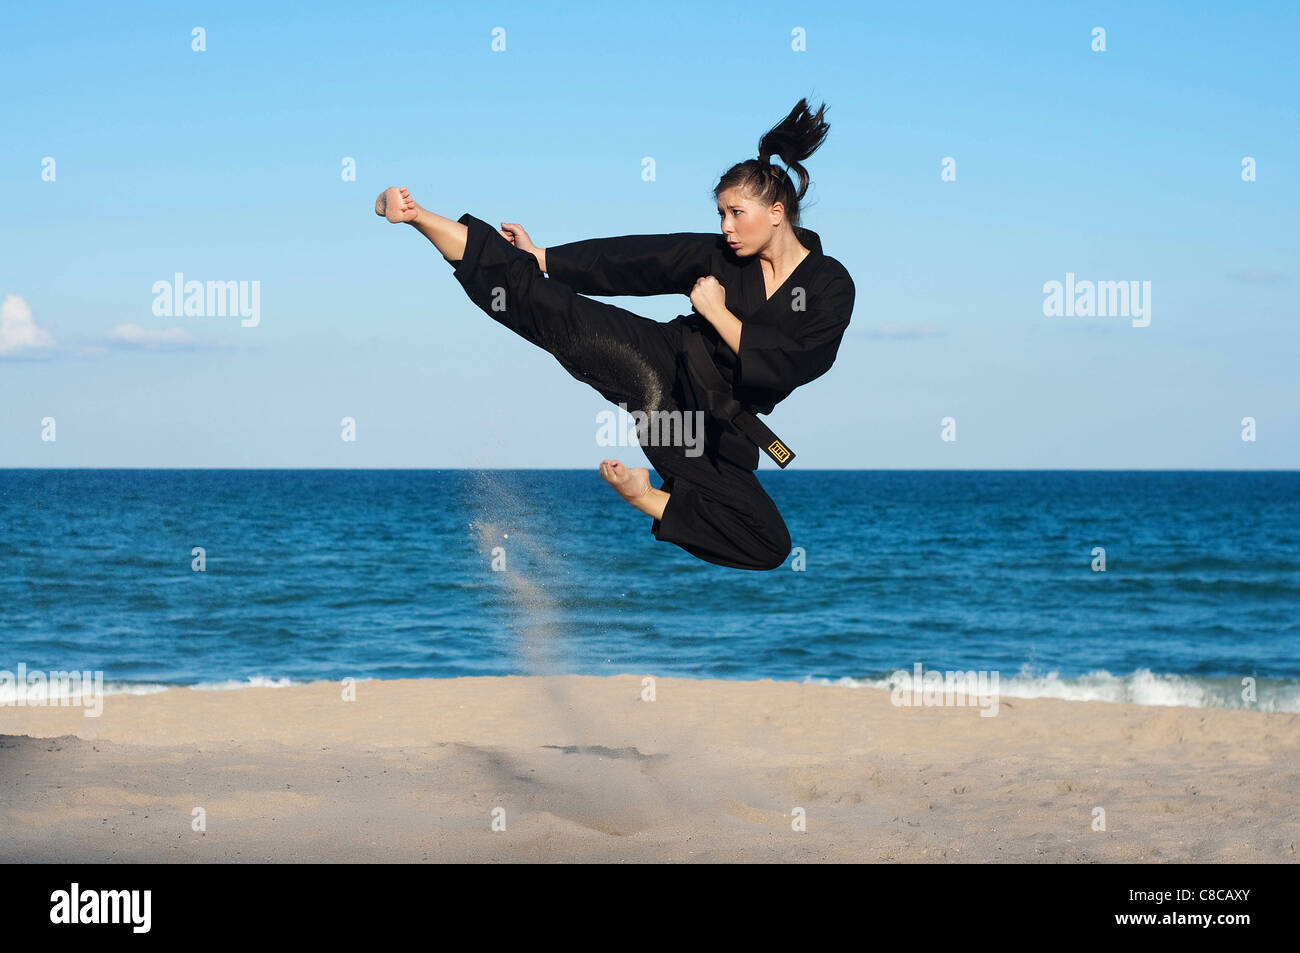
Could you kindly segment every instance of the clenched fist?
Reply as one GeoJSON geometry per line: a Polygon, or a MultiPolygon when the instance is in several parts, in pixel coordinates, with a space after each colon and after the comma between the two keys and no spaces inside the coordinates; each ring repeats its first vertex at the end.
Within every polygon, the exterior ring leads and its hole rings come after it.
{"type": "Polygon", "coordinates": [[[690,294],[690,300],[696,311],[708,320],[726,310],[725,289],[717,279],[710,275],[706,275],[697,280],[690,294]]]}

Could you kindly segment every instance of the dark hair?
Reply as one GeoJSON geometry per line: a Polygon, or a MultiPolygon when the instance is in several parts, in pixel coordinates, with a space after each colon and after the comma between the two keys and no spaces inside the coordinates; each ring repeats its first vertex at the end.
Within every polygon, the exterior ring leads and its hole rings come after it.
{"type": "Polygon", "coordinates": [[[785,118],[760,138],[758,157],[737,163],[722,176],[714,190],[715,200],[724,191],[737,187],[761,203],[769,205],[779,201],[784,205],[786,217],[793,228],[799,225],[800,201],[807,192],[810,177],[801,163],[820,147],[830,128],[823,118],[826,108],[824,102],[815,114],[810,113],[806,97],[802,98],[785,118]],[[790,172],[770,163],[771,156],[778,156],[800,180],[796,191],[790,172]]]}

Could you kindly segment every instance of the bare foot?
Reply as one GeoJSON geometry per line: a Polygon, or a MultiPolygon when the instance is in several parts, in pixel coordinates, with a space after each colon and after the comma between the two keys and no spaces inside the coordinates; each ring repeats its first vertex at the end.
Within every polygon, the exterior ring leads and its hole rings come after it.
{"type": "Polygon", "coordinates": [[[647,468],[628,468],[619,461],[606,459],[599,466],[600,475],[629,503],[635,506],[639,498],[648,493],[651,489],[647,468]]]}
{"type": "Polygon", "coordinates": [[[601,475],[620,495],[628,503],[641,512],[658,519],[662,519],[670,497],[669,492],[651,487],[647,468],[627,468],[619,460],[603,460],[600,466],[601,475]]]}
{"type": "Polygon", "coordinates": [[[389,187],[378,198],[375,205],[376,214],[384,217],[391,223],[411,222],[415,220],[422,209],[410,195],[409,191],[404,187],[389,187]]]}

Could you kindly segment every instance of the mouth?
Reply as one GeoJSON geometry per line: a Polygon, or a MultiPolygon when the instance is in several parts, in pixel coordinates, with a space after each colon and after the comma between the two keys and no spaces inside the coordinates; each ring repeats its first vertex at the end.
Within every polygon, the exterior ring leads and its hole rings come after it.
{"type": "Polygon", "coordinates": [[[733,248],[739,247],[741,243],[737,241],[732,240],[728,240],[728,244],[733,248]]]}

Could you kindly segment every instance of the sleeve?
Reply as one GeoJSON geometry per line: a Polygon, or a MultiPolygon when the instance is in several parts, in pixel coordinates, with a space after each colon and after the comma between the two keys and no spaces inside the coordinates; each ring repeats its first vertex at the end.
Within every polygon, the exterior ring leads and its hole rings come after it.
{"type": "Polygon", "coordinates": [[[742,324],[734,385],[777,391],[790,391],[823,375],[834,363],[842,337],[849,324],[855,296],[854,284],[846,272],[832,277],[816,297],[816,303],[803,317],[797,336],[792,338],[775,327],[748,322],[742,324]]]}
{"type": "Polygon", "coordinates": [[[674,293],[689,294],[697,279],[709,273],[718,235],[706,233],[674,233],[658,235],[638,235],[582,240],[546,248],[547,274],[569,286],[578,293],[604,295],[652,295],[674,293]]]}

